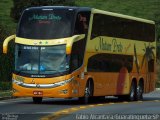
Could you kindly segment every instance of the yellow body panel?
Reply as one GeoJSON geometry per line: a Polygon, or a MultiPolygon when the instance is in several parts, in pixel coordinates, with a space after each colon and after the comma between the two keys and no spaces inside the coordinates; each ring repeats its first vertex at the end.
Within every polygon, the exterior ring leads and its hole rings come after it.
{"type": "Polygon", "coordinates": [[[25,83],[25,84],[40,85],[52,84],[64,81],[65,80],[69,80],[67,79],[73,78],[73,80],[67,84],[56,87],[50,88],[29,88],[18,85],[13,82],[13,92],[14,90],[13,96],[34,97],[39,97],[41,96],[39,95],[34,95],[33,92],[36,91],[41,91],[43,92],[43,96],[42,94],[41,97],[51,97],[62,98],[66,98],[79,97],[84,95],[84,91],[85,87],[84,84],[86,84],[86,79],[88,79],[88,76],[86,75],[83,77],[81,77],[81,74],[83,74],[84,69],[82,66],[81,69],[78,70],[73,72],[72,74],[57,77],[49,78],[35,78],[25,77],[14,74],[13,73],[12,79],[18,81],[25,83]],[[64,91],[68,91],[66,93],[62,92],[64,91]]]}

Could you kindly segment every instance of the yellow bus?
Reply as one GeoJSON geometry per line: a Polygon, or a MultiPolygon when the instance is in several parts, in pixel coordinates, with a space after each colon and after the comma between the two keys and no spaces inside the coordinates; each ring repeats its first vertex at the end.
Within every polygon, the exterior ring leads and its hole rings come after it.
{"type": "Polygon", "coordinates": [[[20,97],[33,97],[33,103],[41,103],[43,97],[60,98],[73,98],[77,97],[85,103],[89,102],[90,98],[95,99],[106,96],[115,96],[127,99],[131,101],[136,100],[141,100],[143,97],[143,93],[147,93],[153,91],[155,87],[156,43],[155,38],[155,23],[152,21],[135,17],[114,13],[86,7],[76,7],[54,6],[45,6],[41,7],[34,7],[28,8],[23,12],[18,25],[16,34],[6,38],[3,44],[3,52],[7,54],[7,47],[10,40],[15,40],[15,65],[12,79],[13,85],[13,96],[20,97]]]}

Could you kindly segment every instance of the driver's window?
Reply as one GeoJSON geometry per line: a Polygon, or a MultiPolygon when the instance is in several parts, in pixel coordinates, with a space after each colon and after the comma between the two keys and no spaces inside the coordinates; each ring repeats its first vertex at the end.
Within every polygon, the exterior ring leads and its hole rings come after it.
{"type": "Polygon", "coordinates": [[[82,65],[82,61],[83,62],[81,57],[83,57],[79,54],[72,54],[71,59],[71,71],[73,71],[80,67],[82,65]]]}
{"type": "Polygon", "coordinates": [[[77,15],[76,21],[75,24],[74,34],[87,34],[89,25],[90,16],[90,12],[79,12],[77,15]]]}

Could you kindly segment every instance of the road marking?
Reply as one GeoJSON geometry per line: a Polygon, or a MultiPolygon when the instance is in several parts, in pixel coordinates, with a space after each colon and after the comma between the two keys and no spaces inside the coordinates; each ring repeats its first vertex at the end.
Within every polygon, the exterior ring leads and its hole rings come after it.
{"type": "Polygon", "coordinates": [[[68,113],[70,111],[66,110],[61,111],[64,113],[68,113]]]}
{"type": "Polygon", "coordinates": [[[53,113],[47,116],[42,117],[40,120],[56,120],[61,117],[66,116],[75,112],[85,109],[87,109],[100,106],[114,105],[115,103],[115,105],[118,104],[123,104],[136,103],[151,102],[155,102],[153,101],[160,102],[160,100],[153,100],[151,101],[138,101],[134,102],[136,101],[132,102],[125,102],[127,101],[114,103],[113,102],[101,104],[94,104],[90,105],[82,106],[71,108],[61,110],[53,113]]]}
{"type": "Polygon", "coordinates": [[[66,109],[62,110],[56,112],[51,114],[52,115],[45,116],[42,118],[40,119],[43,120],[53,120],[58,119],[58,118],[69,114],[67,113],[71,113],[70,114],[74,112],[81,111],[79,110],[87,109],[99,106],[107,105],[112,104],[116,104],[114,103],[106,103],[104,104],[96,104],[90,105],[82,106],[71,108],[66,109]]]}
{"type": "Polygon", "coordinates": [[[5,102],[0,102],[0,104],[3,104],[7,102],[5,102]]]}
{"type": "Polygon", "coordinates": [[[17,98],[15,99],[14,99],[2,100],[7,103],[8,102],[9,103],[14,102],[12,103],[17,102],[21,102],[25,101],[32,100],[31,98],[17,98]]]}
{"type": "Polygon", "coordinates": [[[54,112],[34,112],[37,114],[52,114],[54,112]]]}
{"type": "Polygon", "coordinates": [[[103,104],[97,104],[95,105],[100,106],[105,105],[103,104]]]}
{"type": "Polygon", "coordinates": [[[125,101],[121,103],[127,104],[130,103],[125,101]]]}
{"type": "Polygon", "coordinates": [[[116,104],[112,102],[108,104],[112,105],[114,104],[116,104]]]}
{"type": "Polygon", "coordinates": [[[84,106],[80,106],[80,108],[85,109],[83,108],[87,108],[84,106]]]}
{"type": "Polygon", "coordinates": [[[71,108],[71,110],[75,110],[75,111],[79,109],[75,108],[71,108]]]}
{"type": "Polygon", "coordinates": [[[40,119],[43,120],[51,120],[58,119],[58,118],[63,116],[68,114],[66,114],[66,113],[70,113],[70,114],[77,111],[85,109],[92,108],[98,106],[103,105],[105,104],[95,104],[93,105],[80,106],[78,107],[70,108],[62,110],[56,112],[51,114],[52,115],[45,116],[42,118],[40,119]],[[65,114],[64,113],[65,110],[65,114]]]}
{"type": "Polygon", "coordinates": [[[94,107],[96,105],[89,105],[90,107],[94,107]]]}

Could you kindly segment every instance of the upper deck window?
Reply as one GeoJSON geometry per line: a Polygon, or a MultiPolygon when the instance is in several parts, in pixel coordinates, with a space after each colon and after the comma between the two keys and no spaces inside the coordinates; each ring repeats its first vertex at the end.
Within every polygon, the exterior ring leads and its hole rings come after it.
{"type": "Polygon", "coordinates": [[[92,31],[92,39],[99,36],[105,36],[121,38],[133,40],[142,41],[151,42],[155,41],[155,26],[156,25],[147,23],[134,20],[117,17],[108,15],[100,14],[94,14],[93,20],[92,31]]]}
{"type": "Polygon", "coordinates": [[[74,17],[74,10],[66,9],[34,9],[30,10],[26,10],[23,14],[21,18],[17,32],[17,36],[19,37],[31,39],[55,39],[59,38],[70,37],[71,35],[72,25],[74,17]]]}

